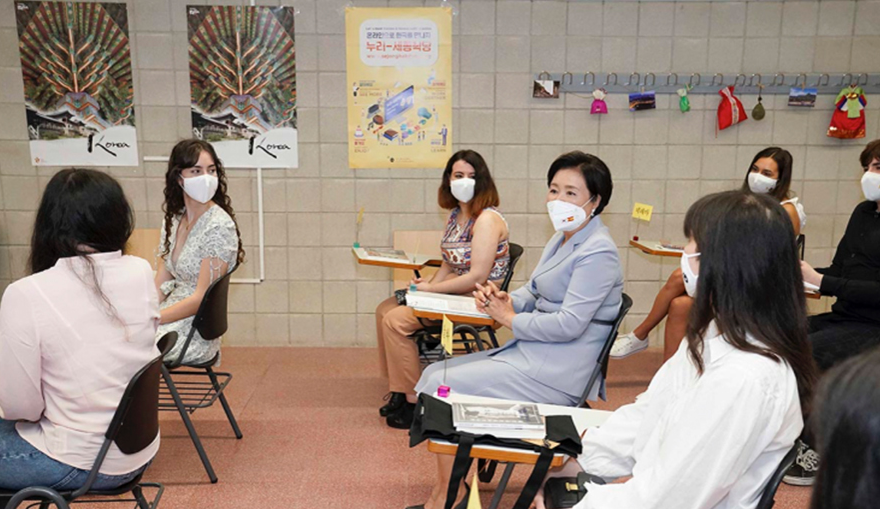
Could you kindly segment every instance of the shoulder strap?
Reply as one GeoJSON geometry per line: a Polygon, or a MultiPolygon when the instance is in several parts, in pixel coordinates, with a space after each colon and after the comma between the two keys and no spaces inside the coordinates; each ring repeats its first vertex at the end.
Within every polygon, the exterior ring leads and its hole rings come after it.
{"type": "Polygon", "coordinates": [[[461,433],[459,442],[447,491],[447,495],[445,509],[452,509],[453,504],[457,496],[458,490],[462,480],[470,469],[472,462],[472,458],[470,458],[470,452],[474,442],[474,435],[461,433]]]}
{"type": "Polygon", "coordinates": [[[512,509],[528,509],[541,486],[548,472],[552,462],[553,456],[553,451],[546,447],[541,449],[539,457],[517,501],[512,509]]]}

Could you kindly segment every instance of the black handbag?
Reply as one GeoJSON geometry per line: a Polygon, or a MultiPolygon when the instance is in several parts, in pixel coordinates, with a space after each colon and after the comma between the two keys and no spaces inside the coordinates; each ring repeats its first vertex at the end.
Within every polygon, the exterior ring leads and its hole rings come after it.
{"type": "Polygon", "coordinates": [[[586,495],[587,491],[586,484],[589,483],[602,485],[606,483],[602,478],[583,472],[579,472],[576,478],[570,477],[560,477],[548,479],[545,485],[544,492],[544,504],[547,509],[564,509],[573,507],[586,495]]]}
{"type": "Polygon", "coordinates": [[[582,443],[570,416],[545,416],[546,434],[543,446],[517,439],[502,439],[488,434],[480,435],[456,431],[453,422],[451,405],[427,394],[420,394],[410,432],[410,447],[414,447],[424,441],[430,439],[438,439],[458,444],[447,494],[445,509],[450,509],[457,496],[460,483],[469,470],[473,460],[470,456],[472,445],[489,445],[529,450],[539,454],[538,460],[513,509],[528,509],[545,478],[555,453],[562,453],[576,458],[582,451],[582,443]],[[551,449],[551,442],[557,444],[551,449]]]}
{"type": "Polygon", "coordinates": [[[394,295],[398,304],[398,305],[405,306],[406,304],[406,300],[407,290],[405,289],[394,290],[394,295]]]}

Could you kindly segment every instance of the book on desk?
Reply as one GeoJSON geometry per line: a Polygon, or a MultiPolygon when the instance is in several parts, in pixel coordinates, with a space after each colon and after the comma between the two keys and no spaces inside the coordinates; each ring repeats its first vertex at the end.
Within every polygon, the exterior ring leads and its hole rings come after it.
{"type": "Polygon", "coordinates": [[[473,296],[452,295],[429,292],[416,291],[407,293],[406,298],[407,306],[411,307],[418,310],[431,312],[441,314],[450,314],[490,319],[490,316],[477,310],[475,300],[473,296]]]}
{"type": "Polygon", "coordinates": [[[502,438],[543,439],[546,433],[545,423],[536,404],[530,403],[513,402],[511,403],[452,403],[453,423],[457,431],[467,432],[474,434],[487,434],[502,438]]]}

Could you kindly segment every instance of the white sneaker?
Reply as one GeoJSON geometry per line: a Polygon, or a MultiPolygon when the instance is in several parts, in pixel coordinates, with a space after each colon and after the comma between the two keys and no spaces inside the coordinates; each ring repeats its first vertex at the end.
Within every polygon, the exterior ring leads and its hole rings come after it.
{"type": "Polygon", "coordinates": [[[621,359],[641,351],[647,348],[649,343],[648,339],[642,340],[639,339],[631,332],[624,335],[619,335],[616,339],[612,347],[610,354],[610,358],[621,359]]]}

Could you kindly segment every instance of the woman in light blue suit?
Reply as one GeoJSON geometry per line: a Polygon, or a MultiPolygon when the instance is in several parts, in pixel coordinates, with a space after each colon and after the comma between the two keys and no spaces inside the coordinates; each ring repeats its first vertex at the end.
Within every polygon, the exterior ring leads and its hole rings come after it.
{"type": "MultiPolygon", "coordinates": [[[[471,354],[446,361],[445,382],[455,393],[552,404],[573,405],[578,404],[620,307],[623,287],[623,279],[616,245],[599,216],[609,201],[613,188],[610,172],[604,162],[595,156],[576,151],[559,156],[551,165],[548,174],[547,208],[556,232],[545,247],[541,259],[528,282],[513,293],[502,292],[490,283],[474,292],[478,308],[514,332],[514,338],[499,349],[471,354]]],[[[446,489],[453,462],[453,456],[438,455],[438,480],[429,502],[422,507],[433,509],[445,507],[446,489]]],[[[444,364],[436,362],[424,371],[416,387],[416,392],[432,394],[444,383],[444,364]]],[[[604,394],[604,380],[590,393],[590,400],[604,394]]],[[[465,497],[467,490],[461,489],[458,493],[465,497]]]]}
{"type": "MultiPolygon", "coordinates": [[[[611,175],[606,165],[597,157],[580,152],[570,152],[554,160],[548,172],[548,210],[557,233],[550,239],[529,281],[511,294],[499,291],[492,285],[476,292],[478,308],[512,330],[515,338],[499,349],[477,353],[449,360],[446,367],[446,384],[456,393],[566,405],[578,404],[620,306],[623,282],[617,247],[599,215],[608,203],[612,189],[611,175]]],[[[425,369],[415,391],[432,394],[443,383],[444,363],[437,363],[425,369]]],[[[589,397],[594,400],[602,392],[598,383],[589,397]]]]}

